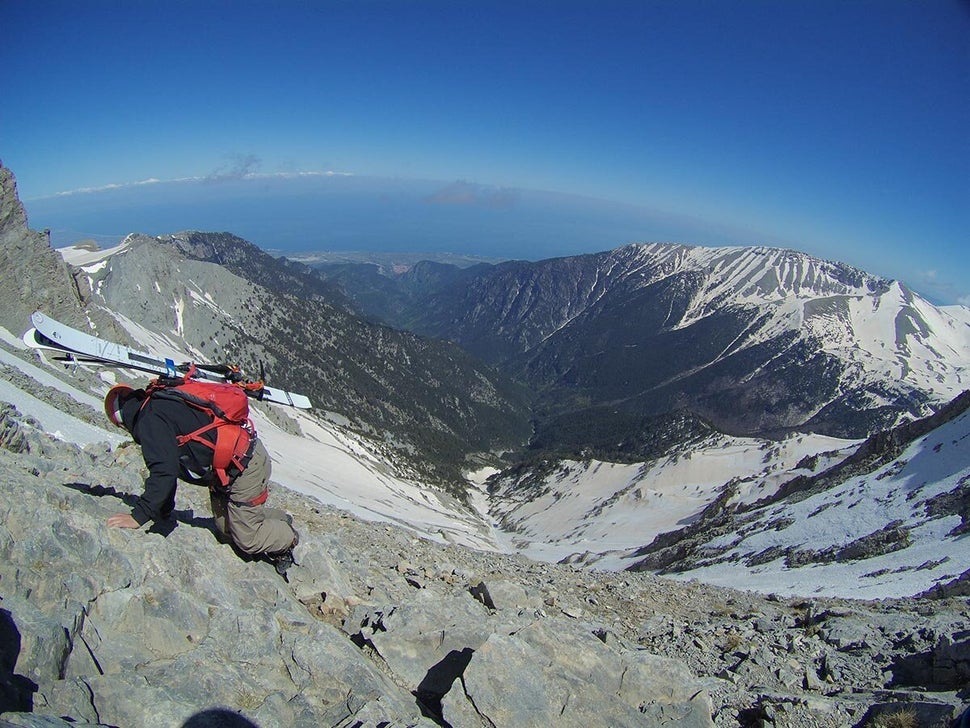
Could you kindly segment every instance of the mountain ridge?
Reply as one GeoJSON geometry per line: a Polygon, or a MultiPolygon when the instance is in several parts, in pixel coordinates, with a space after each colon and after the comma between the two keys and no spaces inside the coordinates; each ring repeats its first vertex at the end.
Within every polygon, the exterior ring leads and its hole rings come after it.
{"type": "MultiPolygon", "coordinates": [[[[684,407],[732,435],[777,434],[800,429],[852,439],[929,413],[970,384],[970,308],[933,306],[902,285],[839,263],[818,260],[796,251],[758,247],[714,248],[668,244],[633,244],[606,252],[535,262],[515,261],[454,272],[450,279],[439,270],[438,282],[430,288],[413,285],[410,271],[387,279],[392,285],[382,298],[371,273],[367,289],[344,267],[339,271],[318,268],[356,302],[355,283],[373,297],[366,312],[423,334],[452,340],[537,390],[538,431],[556,431],[559,418],[581,418],[604,407],[632,421],[684,407]]],[[[604,434],[591,429],[589,444],[602,440],[604,434]]]]}
{"type": "Polygon", "coordinates": [[[226,233],[183,233],[157,238],[135,235],[100,256],[84,250],[77,253],[77,277],[85,288],[88,306],[102,305],[117,317],[157,332],[171,349],[183,349],[202,360],[235,361],[251,371],[264,366],[271,383],[308,394],[319,409],[362,432],[377,433],[402,466],[428,468],[456,494],[464,489],[460,470],[466,456],[514,445],[526,432],[526,418],[516,388],[475,362],[457,347],[361,320],[330,295],[329,287],[300,265],[274,259],[251,244],[226,233]],[[418,458],[408,458],[408,450],[423,454],[418,458]]]}
{"type": "MultiPolygon", "coordinates": [[[[338,321],[351,321],[369,336],[393,336],[393,331],[358,321],[308,267],[276,259],[229,233],[189,232],[159,237],[131,236],[116,248],[101,252],[88,245],[61,253],[75,264],[75,281],[90,303],[103,302],[104,311],[150,348],[181,347],[194,356],[212,357],[217,350],[235,357],[245,350],[267,364],[271,376],[286,365],[280,349],[266,350],[267,342],[286,342],[287,347],[306,334],[295,333],[310,300],[320,307],[326,321],[310,325],[315,341],[323,334],[333,343],[338,321]],[[292,299],[269,297],[263,284],[274,281],[295,295],[292,299]]],[[[805,259],[790,251],[733,249],[724,257],[716,251],[685,246],[628,246],[602,254],[553,260],[546,267],[517,261],[500,267],[529,281],[504,314],[514,323],[517,309],[536,312],[539,302],[546,307],[535,320],[549,320],[558,310],[543,299],[545,284],[564,271],[569,276],[576,307],[565,312],[575,320],[591,310],[610,309],[607,298],[629,299],[657,281],[669,286],[670,274],[685,271],[695,293],[707,285],[690,259],[700,257],[734,271],[717,279],[717,286],[759,297],[782,280],[789,291],[799,291],[808,280],[815,289],[822,274],[810,266],[794,266],[805,259]],[[756,261],[778,255],[791,272],[778,275],[773,265],[768,285],[764,268],[756,261]],[[659,249],[665,256],[658,264],[655,255],[659,249]]],[[[635,420],[611,404],[600,406],[601,418],[596,424],[607,437],[599,448],[589,446],[589,418],[573,419],[563,414],[558,433],[537,426],[533,436],[534,453],[492,479],[505,485],[489,487],[487,509],[512,533],[526,522],[509,504],[521,503],[526,482],[541,483],[548,473],[572,451],[590,462],[608,448],[616,457],[610,467],[626,461],[648,473],[666,458],[674,460],[704,448],[733,447],[731,438],[687,407],[635,420]],[[566,428],[575,428],[571,441],[566,428]]],[[[402,474],[421,475],[398,460],[401,452],[417,450],[419,460],[455,446],[415,431],[415,402],[404,404],[385,403],[383,412],[354,425],[352,406],[328,415],[336,428],[351,426],[377,443],[405,435],[401,442],[377,447],[402,474]]],[[[413,356],[433,372],[429,381],[437,399],[441,390],[441,358],[436,360],[428,340],[410,339],[411,354],[400,356],[404,340],[369,348],[359,361],[370,370],[398,368],[413,356]]],[[[893,292],[902,288],[843,266],[825,264],[824,294],[866,291],[893,292]]],[[[446,398],[441,404],[452,420],[441,423],[454,439],[466,438],[456,426],[485,439],[507,431],[509,421],[498,416],[491,434],[480,416],[455,412],[454,400],[446,398]]],[[[692,300],[677,298],[682,308],[656,312],[665,321],[704,320],[710,313],[696,303],[703,300],[715,315],[724,306],[722,293],[692,299],[701,318],[687,316],[692,300]]],[[[821,440],[796,447],[755,442],[736,446],[777,453],[792,450],[787,470],[830,446],[821,440]]],[[[451,268],[433,264],[416,267],[413,275],[428,292],[449,284],[451,268]]],[[[682,510],[678,518],[697,518],[710,501],[717,502],[724,494],[707,486],[704,494],[689,501],[692,509],[682,510]]],[[[590,506],[593,516],[613,513],[611,504],[626,502],[621,490],[590,506]]],[[[465,490],[465,473],[452,481],[460,485],[451,495],[476,500],[475,489],[465,490]]],[[[575,513],[565,521],[579,534],[590,526],[575,513]]],[[[637,475],[622,488],[639,494],[643,478],[637,475]]],[[[471,281],[492,269],[480,267],[461,271],[471,281]]],[[[484,389],[477,394],[488,407],[495,395],[484,389]]],[[[601,555],[610,548],[602,544],[588,550],[601,555]]],[[[405,378],[413,381],[416,370],[405,368],[405,378]]],[[[464,467],[477,466],[465,453],[464,467]]],[[[323,396],[321,409],[331,409],[323,396]]],[[[574,487],[585,487],[580,477],[574,487]]]]}

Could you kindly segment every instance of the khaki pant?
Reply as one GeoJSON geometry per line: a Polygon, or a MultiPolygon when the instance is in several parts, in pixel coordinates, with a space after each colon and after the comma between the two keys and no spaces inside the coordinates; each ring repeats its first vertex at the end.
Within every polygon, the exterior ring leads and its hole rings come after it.
{"type": "Polygon", "coordinates": [[[216,527],[220,533],[229,536],[239,549],[250,555],[271,554],[288,550],[297,534],[286,520],[286,514],[282,511],[250,503],[266,491],[271,472],[271,461],[262,442],[257,441],[252,458],[244,471],[226,488],[210,489],[210,500],[216,527]]]}

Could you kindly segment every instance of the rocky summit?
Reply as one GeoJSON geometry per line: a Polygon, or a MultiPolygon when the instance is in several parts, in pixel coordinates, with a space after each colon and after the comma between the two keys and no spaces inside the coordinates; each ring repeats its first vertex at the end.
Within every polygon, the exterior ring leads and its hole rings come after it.
{"type": "Polygon", "coordinates": [[[291,512],[302,537],[286,582],[266,563],[246,560],[216,538],[204,490],[183,485],[172,521],[137,532],[105,528],[106,516],[128,508],[140,490],[144,472],[138,448],[127,442],[80,447],[51,438],[10,406],[3,406],[0,426],[0,726],[445,726],[461,727],[553,726],[950,726],[964,710],[970,682],[970,607],[965,597],[890,600],[878,602],[762,596],[642,574],[597,572],[435,543],[396,526],[366,522],[283,488],[274,488],[271,502],[291,512]]]}

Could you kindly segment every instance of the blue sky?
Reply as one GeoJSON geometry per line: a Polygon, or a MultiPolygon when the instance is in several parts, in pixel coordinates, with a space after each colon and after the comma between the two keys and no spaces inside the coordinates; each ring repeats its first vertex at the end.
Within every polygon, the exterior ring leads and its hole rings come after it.
{"type": "MultiPolygon", "coordinates": [[[[306,199],[298,217],[321,232],[292,238],[335,247],[478,246],[477,255],[540,257],[606,249],[634,240],[780,245],[903,280],[937,302],[970,302],[970,4],[961,0],[608,0],[252,2],[1,0],[0,160],[15,173],[33,228],[85,224],[85,232],[169,232],[194,227],[263,235],[268,226],[235,229],[233,215],[247,205],[205,204],[218,182],[260,174],[336,171],[375,181],[369,193],[341,206],[338,177],[313,191],[326,214],[313,217],[306,199]],[[405,187],[414,180],[408,208],[382,209],[389,184],[405,187]],[[64,196],[59,193],[151,180],[165,183],[64,196]],[[195,184],[188,208],[176,186],[195,184]],[[131,213],[151,210],[151,221],[140,226],[131,213]],[[345,235],[325,228],[335,217],[345,235]]],[[[250,239],[269,248],[281,241],[250,239]]]]}

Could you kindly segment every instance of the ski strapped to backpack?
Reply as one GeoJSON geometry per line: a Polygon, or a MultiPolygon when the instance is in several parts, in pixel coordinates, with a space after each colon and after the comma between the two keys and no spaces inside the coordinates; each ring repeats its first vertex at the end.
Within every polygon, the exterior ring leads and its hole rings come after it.
{"type": "Polygon", "coordinates": [[[249,399],[245,385],[207,381],[193,378],[196,368],[192,365],[182,377],[161,376],[152,381],[146,390],[146,402],[153,397],[180,401],[211,416],[213,421],[190,433],[178,436],[178,443],[180,447],[192,441],[213,449],[212,468],[222,486],[227,486],[231,478],[228,470],[234,466],[239,472],[245,469],[247,456],[256,438],[256,431],[249,417],[249,399]],[[202,435],[215,429],[215,442],[202,435]]]}
{"type": "MultiPolygon", "coordinates": [[[[148,352],[137,351],[126,346],[102,339],[68,326],[38,311],[30,317],[34,327],[27,330],[23,337],[24,343],[32,349],[56,352],[55,358],[85,365],[117,366],[145,372],[157,376],[177,378],[184,376],[193,364],[189,362],[178,363],[173,359],[148,352]]],[[[302,409],[310,409],[312,404],[306,395],[266,386],[262,365],[258,382],[243,382],[243,376],[237,365],[196,363],[195,377],[202,380],[237,382],[252,398],[302,409]]]]}

